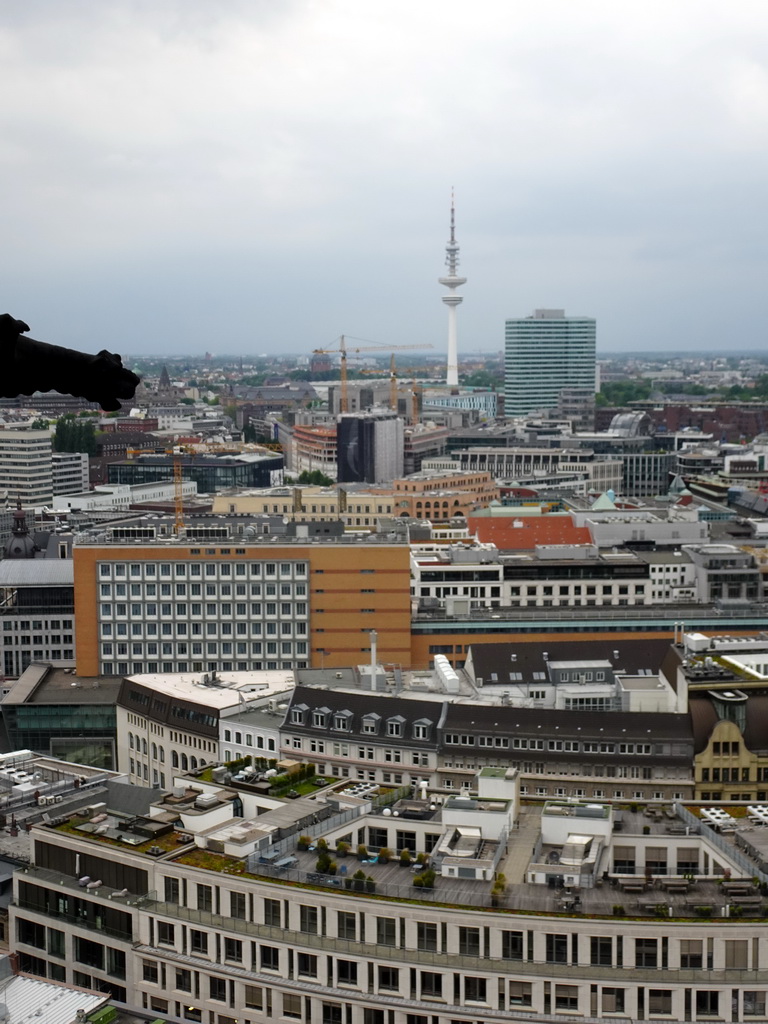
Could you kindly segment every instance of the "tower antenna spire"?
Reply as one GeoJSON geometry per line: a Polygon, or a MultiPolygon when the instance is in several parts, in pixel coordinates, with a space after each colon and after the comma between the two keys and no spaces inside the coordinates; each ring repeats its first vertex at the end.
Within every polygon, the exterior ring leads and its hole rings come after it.
{"type": "Polygon", "coordinates": [[[450,237],[446,247],[446,257],[445,261],[448,271],[447,276],[438,279],[439,283],[449,289],[447,294],[442,296],[442,301],[448,308],[448,344],[446,378],[446,385],[451,386],[458,386],[458,361],[456,315],[456,307],[463,301],[463,297],[457,293],[457,288],[465,283],[467,279],[458,275],[457,271],[459,263],[459,247],[455,237],[455,195],[452,187],[451,194],[450,227],[450,237]]]}

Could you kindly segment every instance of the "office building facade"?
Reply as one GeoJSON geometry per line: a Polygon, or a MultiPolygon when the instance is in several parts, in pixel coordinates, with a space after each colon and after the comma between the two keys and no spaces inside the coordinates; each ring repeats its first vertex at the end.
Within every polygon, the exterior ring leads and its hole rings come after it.
{"type": "Polygon", "coordinates": [[[530,317],[507,320],[505,331],[505,415],[510,416],[523,416],[535,411],[557,408],[561,392],[567,389],[591,389],[594,393],[596,378],[596,320],[588,317],[566,317],[563,309],[537,309],[530,317]]]}
{"type": "Polygon", "coordinates": [[[340,541],[324,544],[236,532],[238,524],[233,522],[219,539],[181,540],[173,536],[151,536],[157,527],[148,525],[139,530],[144,543],[126,541],[121,530],[81,537],[74,549],[75,597],[78,609],[77,672],[86,675],[155,672],[242,671],[343,666],[369,657],[371,629],[377,628],[383,658],[403,664],[410,660],[409,552],[406,543],[340,541]]]}
{"type": "Polygon", "coordinates": [[[0,431],[0,492],[5,492],[9,500],[20,501],[24,508],[51,504],[53,492],[51,431],[44,429],[6,429],[0,431]]]}

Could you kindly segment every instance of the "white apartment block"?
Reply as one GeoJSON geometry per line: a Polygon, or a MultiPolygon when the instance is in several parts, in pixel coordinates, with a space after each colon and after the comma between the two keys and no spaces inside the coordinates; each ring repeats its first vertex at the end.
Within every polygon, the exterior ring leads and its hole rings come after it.
{"type": "Polygon", "coordinates": [[[86,453],[72,452],[52,452],[52,483],[54,496],[80,493],[88,490],[89,478],[89,457],[86,453]]]}
{"type": "Polygon", "coordinates": [[[166,788],[174,772],[195,771],[208,765],[252,755],[273,758],[277,747],[278,725],[282,715],[277,711],[279,698],[288,700],[294,684],[293,674],[284,672],[223,673],[142,675],[125,678],[122,684],[116,710],[116,749],[118,766],[135,785],[166,788]],[[257,709],[263,706],[272,715],[258,728],[253,720],[257,709]]]}
{"type": "Polygon", "coordinates": [[[675,549],[650,552],[640,552],[639,557],[648,563],[650,570],[650,597],[653,604],[695,603],[698,599],[697,569],[686,550],[675,549]]]}
{"type": "Polygon", "coordinates": [[[280,740],[280,727],[288,707],[290,693],[285,693],[282,701],[279,696],[268,700],[267,704],[253,710],[241,711],[234,715],[220,721],[220,749],[224,763],[249,757],[271,760],[279,758],[280,740]]]}
{"type": "Polygon", "coordinates": [[[644,604],[651,592],[649,569],[644,560],[628,550],[613,552],[600,551],[593,545],[541,545],[534,553],[500,554],[491,543],[472,547],[460,546],[429,554],[414,551],[411,555],[412,597],[416,600],[438,601],[440,605],[456,612],[466,608],[631,606],[644,604]]]}
{"type": "Polygon", "coordinates": [[[5,493],[7,500],[13,502],[20,501],[24,508],[51,505],[53,493],[51,431],[47,429],[30,429],[0,429],[0,493],[5,493]]]}
{"type": "MultiPolygon", "coordinates": [[[[92,490],[87,489],[87,473],[84,487],[79,488],[76,492],[57,492],[56,504],[58,508],[65,508],[76,511],[110,510],[127,509],[132,505],[150,502],[174,502],[176,490],[175,483],[161,481],[143,484],[118,484],[98,485],[92,490]]],[[[197,482],[189,480],[181,480],[181,493],[184,500],[195,497],[197,493],[197,482]]]]}
{"type": "Polygon", "coordinates": [[[557,449],[538,447],[504,448],[488,448],[476,447],[453,452],[453,456],[464,472],[489,472],[494,479],[524,481],[556,486],[560,482],[583,478],[587,490],[603,492],[613,490],[617,493],[622,491],[623,463],[621,459],[598,456],[591,450],[578,448],[572,449],[557,449]]]}

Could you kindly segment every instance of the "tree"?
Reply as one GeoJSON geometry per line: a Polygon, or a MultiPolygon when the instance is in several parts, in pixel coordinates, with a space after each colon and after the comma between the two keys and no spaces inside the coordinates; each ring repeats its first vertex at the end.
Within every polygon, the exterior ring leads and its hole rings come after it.
{"type": "Polygon", "coordinates": [[[325,487],[333,485],[334,481],[319,470],[303,471],[299,476],[297,481],[299,485],[312,486],[321,486],[325,487]]]}
{"type": "Polygon", "coordinates": [[[96,450],[96,440],[94,422],[88,419],[77,418],[72,414],[67,414],[57,420],[53,442],[53,449],[58,452],[77,452],[95,456],[96,450]]]}
{"type": "Polygon", "coordinates": [[[639,380],[608,381],[603,383],[601,390],[596,397],[596,405],[600,407],[607,406],[624,406],[633,401],[648,399],[651,393],[653,383],[649,380],[644,378],[639,380]]]}

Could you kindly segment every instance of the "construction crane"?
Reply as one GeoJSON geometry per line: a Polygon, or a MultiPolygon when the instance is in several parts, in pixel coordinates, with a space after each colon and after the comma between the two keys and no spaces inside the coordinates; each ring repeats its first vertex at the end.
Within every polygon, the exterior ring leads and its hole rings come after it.
{"type": "Polygon", "coordinates": [[[239,454],[243,452],[263,450],[265,446],[244,442],[189,442],[162,449],[127,449],[126,454],[130,457],[137,455],[169,455],[172,459],[174,494],[174,535],[179,536],[184,529],[183,488],[183,467],[182,456],[187,455],[216,454],[239,454]]]}
{"type": "MultiPolygon", "coordinates": [[[[378,352],[383,353],[389,351],[417,349],[429,349],[433,347],[430,343],[416,343],[404,345],[368,344],[361,346],[347,347],[346,343],[347,339],[343,334],[338,340],[336,348],[317,349],[313,350],[313,354],[340,354],[340,364],[341,396],[338,410],[342,413],[348,412],[349,405],[348,398],[347,353],[378,352]]],[[[354,338],[350,340],[363,340],[354,338]]],[[[392,386],[390,382],[390,388],[392,393],[392,386]]]]}
{"type": "Polygon", "coordinates": [[[179,536],[184,528],[182,458],[184,445],[171,448],[166,448],[160,451],[156,449],[126,449],[126,455],[130,457],[146,454],[157,455],[170,455],[172,459],[174,494],[174,535],[179,536]]]}
{"type": "MultiPolygon", "coordinates": [[[[392,411],[397,412],[397,378],[395,356],[393,352],[390,359],[389,394],[389,405],[392,411]]],[[[362,370],[362,374],[381,376],[380,371],[376,370],[362,370]]]]}

